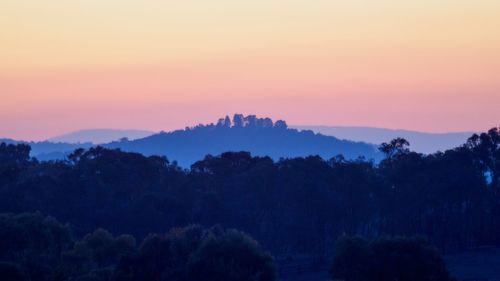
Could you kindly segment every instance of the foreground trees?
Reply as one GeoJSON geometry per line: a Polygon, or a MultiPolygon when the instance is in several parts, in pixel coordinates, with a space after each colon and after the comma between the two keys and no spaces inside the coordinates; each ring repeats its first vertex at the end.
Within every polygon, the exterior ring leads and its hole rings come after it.
{"type": "Polygon", "coordinates": [[[214,281],[224,280],[229,281],[271,281],[275,279],[275,268],[273,258],[267,253],[263,252],[257,242],[244,234],[234,230],[225,230],[217,228],[211,231],[201,244],[199,249],[194,253],[188,264],[188,279],[193,281],[197,280],[214,281]]]}
{"type": "Polygon", "coordinates": [[[145,238],[141,245],[137,248],[134,237],[127,235],[114,236],[106,230],[100,229],[84,236],[81,240],[73,241],[68,228],[52,218],[37,214],[0,214],[0,279],[16,281],[40,280],[61,281],[177,281],[217,280],[238,281],[274,281],[276,272],[273,258],[261,248],[257,242],[242,232],[215,227],[210,229],[204,229],[198,226],[192,226],[184,228],[175,228],[164,234],[152,234],[145,238]]]}
{"type": "Polygon", "coordinates": [[[61,253],[62,259],[53,274],[55,280],[78,280],[82,279],[89,280],[110,280],[113,275],[113,270],[115,266],[121,259],[133,254],[136,250],[135,238],[129,235],[122,235],[115,237],[110,233],[103,229],[98,229],[92,233],[85,235],[82,240],[75,242],[74,246],[70,249],[61,253]]]}
{"type": "Polygon", "coordinates": [[[383,238],[372,241],[368,241],[358,237],[353,238],[343,237],[337,243],[335,254],[332,266],[330,270],[331,275],[334,280],[357,281],[383,281],[394,280],[417,281],[450,281],[454,280],[450,275],[446,268],[444,261],[437,250],[429,246],[423,239],[415,238],[383,238]]]}
{"type": "Polygon", "coordinates": [[[163,235],[150,235],[143,242],[136,255],[123,259],[118,265],[116,272],[116,280],[125,281],[139,281],[186,280],[193,281],[200,280],[215,281],[219,280],[236,281],[270,281],[275,280],[275,268],[273,258],[260,247],[258,243],[243,233],[233,230],[225,230],[218,227],[203,231],[198,225],[185,228],[176,228],[163,235]]]}
{"type": "Polygon", "coordinates": [[[70,248],[72,241],[68,226],[63,225],[51,217],[45,217],[39,213],[27,214],[25,213],[16,215],[12,214],[0,214],[0,262],[2,262],[1,271],[10,276],[18,276],[13,279],[22,278],[19,276],[32,277],[37,277],[33,280],[48,280],[52,273],[52,269],[60,263],[60,254],[70,248]],[[22,274],[16,274],[17,271],[22,272],[22,274]]]}

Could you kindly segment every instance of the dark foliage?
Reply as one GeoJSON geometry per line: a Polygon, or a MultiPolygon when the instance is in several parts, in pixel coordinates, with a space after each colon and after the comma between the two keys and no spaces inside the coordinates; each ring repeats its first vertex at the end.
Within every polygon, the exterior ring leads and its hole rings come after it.
{"type": "Polygon", "coordinates": [[[13,281],[43,280],[52,281],[184,281],[210,280],[275,281],[275,268],[273,258],[259,246],[257,242],[245,234],[234,230],[225,230],[219,227],[204,229],[198,226],[192,226],[184,228],[174,228],[164,234],[151,234],[145,238],[140,247],[136,246],[135,239],[129,235],[114,236],[104,229],[98,229],[79,240],[74,241],[71,237],[67,226],[62,225],[53,219],[39,214],[22,213],[18,215],[0,214],[0,280],[13,281]]]}
{"type": "Polygon", "coordinates": [[[111,278],[112,270],[121,258],[125,257],[134,253],[136,245],[135,238],[129,235],[122,235],[115,237],[107,231],[102,229],[97,230],[84,236],[82,240],[75,243],[72,249],[62,252],[62,260],[54,272],[54,280],[78,280],[82,278],[93,278],[99,280],[107,280],[111,278]]]}
{"type": "Polygon", "coordinates": [[[417,281],[450,281],[454,280],[450,275],[441,256],[437,250],[427,245],[423,239],[417,238],[383,238],[370,242],[358,237],[353,238],[343,237],[337,243],[333,263],[330,271],[331,275],[334,280],[356,281],[383,281],[394,280],[417,281]]]}
{"type": "MultiPolygon", "coordinates": [[[[79,236],[101,227],[116,233],[129,233],[139,239],[152,232],[159,233],[174,226],[193,224],[210,225],[221,224],[248,232],[276,255],[302,254],[327,256],[337,237],[343,234],[376,237],[383,234],[408,236],[419,234],[427,236],[430,243],[445,251],[485,245],[500,245],[500,219],[500,154],[498,130],[493,129],[486,133],[472,137],[464,146],[441,153],[426,155],[410,152],[406,140],[398,139],[380,148],[388,157],[377,165],[365,160],[347,160],[340,156],[327,161],[315,156],[274,161],[268,157],[253,157],[247,152],[230,152],[215,156],[208,156],[194,164],[190,170],[183,170],[165,158],[111,150],[100,147],[75,150],[65,161],[41,162],[29,158],[29,147],[25,145],[0,145],[0,151],[0,212],[29,212],[40,211],[70,223],[79,236]]],[[[269,121],[258,119],[260,123],[271,125],[269,121]]],[[[230,121],[222,120],[218,126],[223,126],[230,121]]]]}
{"type": "Polygon", "coordinates": [[[0,275],[2,279],[2,280],[13,281],[27,281],[29,280],[27,275],[20,268],[14,264],[9,263],[5,262],[0,262],[0,275]]]}
{"type": "MultiPolygon", "coordinates": [[[[46,217],[38,213],[28,214],[24,213],[19,215],[7,214],[0,214],[0,262],[4,262],[0,268],[1,271],[13,278],[29,278],[32,280],[49,280],[53,268],[60,263],[60,253],[68,249],[72,242],[69,230],[67,226],[61,224],[51,217],[46,217]]],[[[28,279],[16,279],[19,280],[30,280],[28,279]]]]}
{"type": "Polygon", "coordinates": [[[115,281],[164,281],[229,280],[241,280],[270,281],[275,280],[275,268],[273,258],[267,253],[250,237],[240,232],[233,230],[225,230],[218,228],[204,230],[197,225],[185,228],[175,228],[163,235],[148,235],[140,247],[136,255],[122,259],[116,268],[115,281]]]}
{"type": "Polygon", "coordinates": [[[200,246],[205,236],[204,230],[198,226],[192,226],[184,228],[175,228],[164,234],[151,234],[146,237],[135,255],[127,257],[121,261],[116,270],[116,281],[141,281],[186,280],[187,276],[187,265],[193,254],[200,246]]]}
{"type": "Polygon", "coordinates": [[[198,280],[215,281],[223,280],[228,281],[271,281],[275,279],[275,270],[273,258],[268,254],[262,251],[257,242],[244,234],[234,230],[229,230],[215,229],[205,237],[200,246],[194,253],[189,262],[188,267],[188,280],[194,281],[198,280]]]}
{"type": "MultiPolygon", "coordinates": [[[[33,272],[44,272],[56,264],[68,265],[56,271],[65,278],[78,275],[83,267],[89,280],[106,278],[110,273],[109,265],[119,262],[124,278],[137,272],[133,265],[154,254],[140,255],[150,244],[160,257],[167,252],[158,250],[166,247],[170,252],[173,234],[148,236],[149,233],[161,233],[175,226],[195,224],[207,226],[218,224],[245,231],[277,256],[306,255],[330,257],[337,237],[344,235],[368,237],[425,235],[432,245],[445,252],[486,245],[500,245],[500,140],[498,128],[471,138],[465,145],[449,151],[428,155],[411,152],[405,139],[398,139],[380,148],[387,157],[378,164],[361,159],[347,160],[341,156],[326,160],[316,156],[275,161],[268,157],[252,157],[248,152],[229,152],[216,156],[208,156],[192,165],[190,170],[183,170],[163,157],[143,155],[98,147],[76,150],[63,161],[41,162],[29,157],[29,146],[0,144],[0,212],[14,213],[39,211],[71,224],[76,238],[100,228],[107,229],[112,233],[129,233],[139,241],[148,237],[135,254],[129,254],[134,241],[131,236],[116,237],[100,229],[64,251],[63,258],[49,255],[45,260],[35,262],[39,267],[33,267],[12,249],[26,238],[12,236],[9,229],[17,229],[14,222],[21,219],[12,214],[0,217],[2,241],[9,241],[1,253],[6,261],[33,272]],[[117,245],[110,248],[100,248],[98,241],[106,241],[106,245],[117,245]]],[[[61,249],[69,246],[61,241],[65,230],[54,227],[47,221],[25,231],[35,233],[41,240],[33,251],[45,251],[45,247],[61,249]]],[[[147,263],[154,268],[142,267],[145,280],[158,268],[165,268],[164,259],[147,263]]],[[[233,254],[229,248],[213,261],[221,264],[218,271],[225,271],[226,257],[233,254]]],[[[161,272],[160,278],[173,278],[179,274],[178,266],[161,272]]],[[[188,230],[193,240],[178,249],[199,243],[196,229],[188,230]]],[[[177,260],[167,264],[187,264],[187,256],[175,255],[177,260]]],[[[217,126],[225,126],[228,122],[248,126],[244,118],[236,122],[223,120],[217,126]]],[[[204,272],[204,264],[191,266],[194,272],[204,272]]],[[[269,121],[260,120],[259,126],[270,126],[269,121]]],[[[245,240],[240,245],[252,244],[245,240]]]]}

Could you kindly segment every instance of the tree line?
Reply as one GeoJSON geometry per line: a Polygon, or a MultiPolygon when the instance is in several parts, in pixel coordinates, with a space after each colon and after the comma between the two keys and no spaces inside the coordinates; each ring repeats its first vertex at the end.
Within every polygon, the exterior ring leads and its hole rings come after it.
{"type": "Polygon", "coordinates": [[[252,157],[248,152],[229,152],[216,156],[208,156],[192,165],[190,170],[181,168],[164,157],[150,156],[99,147],[76,150],[63,161],[39,161],[29,156],[30,146],[0,144],[0,213],[40,212],[68,223],[76,237],[81,237],[99,228],[107,229],[111,233],[127,233],[140,241],[152,233],[162,233],[176,226],[199,225],[208,228],[218,224],[243,231],[256,239],[277,258],[298,255],[307,255],[322,258],[331,257],[338,237],[360,235],[370,240],[385,236],[425,236],[431,244],[445,252],[462,250],[466,248],[500,244],[500,133],[497,127],[479,135],[474,135],[462,146],[443,152],[427,155],[412,152],[404,139],[396,139],[379,147],[387,157],[378,164],[364,159],[346,160],[341,155],[327,160],[314,156],[273,161],[270,157],[252,157]]]}
{"type": "MultiPolygon", "coordinates": [[[[249,236],[239,231],[216,226],[206,229],[196,225],[173,228],[167,232],[159,234],[148,234],[140,244],[136,243],[136,238],[130,235],[114,235],[105,229],[97,229],[77,239],[73,236],[69,225],[60,223],[56,219],[38,213],[0,214],[0,278],[7,281],[200,281],[275,281],[277,277],[277,268],[274,258],[249,236]]],[[[376,281],[395,280],[418,281],[454,281],[448,271],[438,251],[427,245],[423,239],[411,238],[383,238],[372,241],[367,241],[359,237],[342,237],[337,243],[330,272],[333,280],[358,281],[376,281]]]]}

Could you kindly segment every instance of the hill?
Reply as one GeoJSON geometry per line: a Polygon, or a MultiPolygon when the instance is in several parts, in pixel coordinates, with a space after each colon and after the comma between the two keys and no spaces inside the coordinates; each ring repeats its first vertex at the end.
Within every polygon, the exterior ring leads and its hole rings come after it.
{"type": "Polygon", "coordinates": [[[43,141],[39,142],[27,141],[21,141],[4,138],[0,139],[0,143],[13,144],[28,144],[31,148],[30,156],[38,159],[43,161],[64,159],[66,155],[72,152],[76,149],[81,148],[88,149],[94,145],[91,143],[76,143],[78,144],[71,143],[57,142],[43,141]]]}
{"type": "Polygon", "coordinates": [[[141,153],[145,155],[165,155],[171,160],[176,160],[182,167],[188,167],[196,161],[208,154],[217,155],[227,151],[248,151],[257,156],[269,156],[274,159],[318,155],[325,159],[341,154],[348,159],[363,157],[370,159],[378,160],[382,157],[375,145],[338,139],[334,137],[315,133],[311,131],[299,131],[288,127],[285,121],[279,120],[275,122],[268,118],[258,118],[254,115],[244,116],[236,113],[232,119],[227,116],[219,120],[216,124],[202,125],[166,133],[162,132],[148,137],[132,141],[128,140],[118,141],[103,145],[108,148],[119,148],[125,151],[141,153]]]}
{"type": "Polygon", "coordinates": [[[85,130],[81,130],[65,134],[48,139],[49,142],[79,143],[85,143],[102,144],[107,143],[125,138],[132,140],[142,138],[151,135],[155,133],[151,131],[141,130],[130,130],[108,129],[87,129],[85,130]]]}

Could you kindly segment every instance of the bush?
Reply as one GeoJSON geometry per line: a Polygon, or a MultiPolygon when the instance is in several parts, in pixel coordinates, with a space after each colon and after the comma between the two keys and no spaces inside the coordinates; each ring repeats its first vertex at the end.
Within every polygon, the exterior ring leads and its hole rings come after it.
{"type": "Polygon", "coordinates": [[[47,280],[53,269],[60,261],[60,252],[69,248],[72,242],[69,230],[67,226],[61,224],[51,217],[46,217],[39,213],[25,213],[21,214],[0,214],[0,261],[17,264],[21,271],[25,272],[27,276],[34,280],[47,280]]]}
{"type": "Polygon", "coordinates": [[[0,262],[0,276],[2,280],[13,281],[25,281],[29,280],[25,273],[16,265],[10,263],[0,262]]]}
{"type": "Polygon", "coordinates": [[[192,226],[184,228],[175,228],[162,235],[155,234],[147,237],[141,245],[137,254],[122,259],[115,270],[115,281],[181,281],[190,280],[197,281],[201,280],[208,281],[215,280],[234,281],[275,281],[275,268],[273,258],[261,248],[255,240],[240,232],[233,230],[224,230],[220,228],[205,230],[198,226],[192,226]]]}
{"type": "Polygon", "coordinates": [[[353,238],[343,237],[337,242],[335,254],[332,266],[330,271],[331,276],[334,280],[357,281],[380,281],[393,280],[416,281],[449,281],[454,280],[450,275],[440,254],[435,248],[429,246],[423,239],[417,238],[383,238],[370,242],[358,237],[353,238]]]}
{"type": "Polygon", "coordinates": [[[222,280],[229,281],[270,281],[275,280],[275,268],[273,259],[270,254],[263,251],[256,241],[243,233],[235,230],[229,230],[225,231],[213,231],[209,233],[198,250],[194,254],[191,259],[188,266],[188,280],[197,281],[195,280],[216,281],[222,280]]]}

